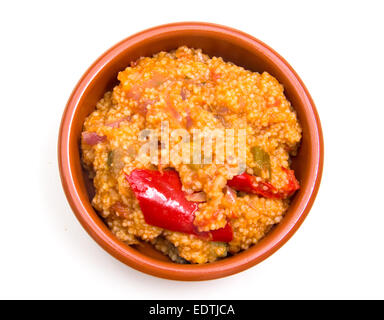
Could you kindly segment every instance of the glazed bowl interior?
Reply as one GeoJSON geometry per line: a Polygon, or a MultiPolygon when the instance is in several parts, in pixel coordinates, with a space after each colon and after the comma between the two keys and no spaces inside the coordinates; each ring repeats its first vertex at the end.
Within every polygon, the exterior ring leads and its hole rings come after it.
{"type": "Polygon", "coordinates": [[[98,243],[120,260],[142,271],[162,277],[186,280],[200,280],[216,278],[238,272],[261,261],[280,247],[292,234],[301,223],[313,202],[315,189],[318,187],[322,161],[321,142],[321,130],[318,126],[317,114],[313,107],[313,103],[301,81],[285,61],[272,50],[244,33],[228,30],[220,32],[220,28],[206,26],[205,28],[183,27],[175,25],[174,29],[160,30],[149,36],[145,32],[134,36],[132,41],[128,38],[103,55],[88,71],[82,80],[85,88],[75,90],[71,101],[76,101],[72,114],[68,122],[69,130],[66,136],[60,138],[67,140],[67,153],[60,156],[63,163],[63,157],[68,157],[69,174],[75,190],[65,192],[70,199],[76,193],[77,200],[69,200],[79,220],[98,243]],[[157,52],[173,50],[182,45],[194,48],[200,48],[210,56],[217,56],[250,70],[260,72],[267,71],[283,84],[286,96],[296,111],[303,130],[303,136],[298,155],[292,158],[292,166],[302,187],[295,195],[289,208],[282,221],[271,230],[266,237],[246,251],[213,263],[202,265],[177,265],[148,245],[144,244],[130,247],[118,241],[104,224],[91,206],[92,188],[82,169],[79,149],[81,131],[85,118],[93,111],[98,100],[102,98],[105,92],[112,89],[117,83],[117,74],[138,58],[144,56],[151,56],[157,52]]]}

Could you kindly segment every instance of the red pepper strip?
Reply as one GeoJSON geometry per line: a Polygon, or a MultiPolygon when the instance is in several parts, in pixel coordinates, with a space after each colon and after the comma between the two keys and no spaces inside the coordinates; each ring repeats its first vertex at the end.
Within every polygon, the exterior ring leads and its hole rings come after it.
{"type": "Polygon", "coordinates": [[[287,173],[288,179],[288,184],[281,190],[279,190],[271,184],[267,182],[263,181],[258,181],[257,177],[246,173],[233,177],[233,179],[228,181],[227,184],[230,187],[238,191],[241,191],[253,194],[257,194],[267,198],[276,199],[280,199],[288,197],[292,195],[299,188],[299,184],[294,175],[294,171],[285,168],[281,168],[287,173]]]}
{"type": "Polygon", "coordinates": [[[261,181],[259,183],[256,178],[258,177],[244,173],[243,174],[235,176],[230,180],[227,183],[228,186],[238,191],[242,191],[253,194],[257,194],[263,196],[267,198],[280,198],[280,195],[275,187],[269,183],[261,181]]]}
{"type": "Polygon", "coordinates": [[[225,227],[216,230],[212,230],[210,231],[212,238],[211,240],[214,241],[224,242],[228,242],[232,241],[233,237],[233,231],[231,226],[228,222],[225,227]]]}
{"type": "Polygon", "coordinates": [[[294,174],[294,170],[290,170],[286,168],[282,167],[282,169],[285,173],[286,172],[288,180],[288,184],[284,187],[282,191],[286,194],[287,197],[292,195],[295,191],[299,189],[300,187],[299,183],[294,174]]]}
{"type": "Polygon", "coordinates": [[[126,174],[126,178],[135,194],[138,200],[146,222],[151,225],[174,231],[191,234],[214,241],[232,240],[232,231],[231,226],[222,228],[218,230],[207,232],[198,232],[193,223],[198,206],[197,202],[188,201],[185,196],[178,174],[174,171],[166,171],[162,172],[150,170],[135,169],[130,175],[126,174]]]}

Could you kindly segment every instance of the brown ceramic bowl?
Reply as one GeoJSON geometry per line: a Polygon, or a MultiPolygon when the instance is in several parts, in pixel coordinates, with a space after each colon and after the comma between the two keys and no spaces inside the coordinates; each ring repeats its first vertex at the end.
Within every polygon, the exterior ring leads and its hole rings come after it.
{"type": "Polygon", "coordinates": [[[107,51],[89,68],[76,86],[69,100],[63,115],[59,136],[58,152],[60,173],[65,194],[77,218],[88,233],[107,251],[122,262],[140,271],[163,278],[179,280],[205,280],[223,277],[242,271],[262,261],[282,246],[293,234],[301,224],[312,206],[320,184],[323,162],[323,141],[320,121],[312,99],[301,80],[289,64],[279,55],[266,45],[248,34],[223,26],[205,23],[186,22],[165,25],[152,28],[136,34],[122,41],[107,51]],[[150,56],[162,50],[169,51],[182,45],[199,48],[211,56],[219,56],[247,69],[260,72],[267,71],[279,80],[284,86],[286,95],[296,110],[303,129],[303,138],[297,157],[292,159],[292,166],[302,187],[294,196],[288,211],[282,221],[275,227],[258,243],[245,251],[219,261],[202,265],[182,265],[174,263],[148,245],[138,246],[128,246],[118,240],[106,226],[91,205],[89,193],[89,182],[84,177],[81,164],[79,149],[80,136],[84,120],[94,109],[97,101],[117,83],[117,73],[141,56],[150,56]]]}

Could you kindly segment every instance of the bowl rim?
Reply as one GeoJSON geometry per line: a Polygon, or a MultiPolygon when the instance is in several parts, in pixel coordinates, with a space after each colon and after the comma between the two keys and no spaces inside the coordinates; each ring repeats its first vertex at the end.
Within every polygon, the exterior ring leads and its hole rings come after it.
{"type": "Polygon", "coordinates": [[[73,90],[63,113],[58,136],[58,160],[61,182],[68,201],[75,215],[83,227],[94,240],[105,250],[119,260],[135,269],[154,276],[174,280],[195,281],[216,279],[234,274],[245,270],[259,263],[271,255],[289,240],[300,226],[308,214],[315,200],[320,184],[323,170],[324,152],[323,134],[318,113],[309,92],[300,78],[286,60],[266,44],[250,35],[227,26],[204,22],[178,22],[156,26],[139,32],[122,40],[102,54],[87,70],[78,82],[73,90]],[[257,251],[249,249],[232,257],[220,260],[216,262],[200,265],[182,265],[170,262],[160,261],[144,255],[120,241],[112,235],[105,232],[106,227],[101,219],[94,219],[79,197],[71,168],[69,143],[74,114],[85,90],[102,68],[119,53],[131,45],[164,33],[187,30],[206,31],[223,34],[246,42],[257,50],[262,50],[263,54],[268,56],[287,76],[297,90],[301,91],[300,99],[307,105],[312,114],[312,122],[316,130],[315,135],[316,141],[311,141],[311,146],[315,154],[312,167],[314,169],[306,189],[306,193],[291,220],[274,239],[270,239],[259,246],[257,251]]]}

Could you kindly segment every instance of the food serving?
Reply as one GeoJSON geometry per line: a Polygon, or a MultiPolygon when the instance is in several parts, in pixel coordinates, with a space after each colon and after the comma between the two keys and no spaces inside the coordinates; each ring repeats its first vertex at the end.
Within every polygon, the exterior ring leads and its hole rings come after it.
{"type": "Polygon", "coordinates": [[[290,155],[295,156],[301,137],[301,128],[294,110],[284,95],[284,88],[271,74],[252,72],[216,57],[210,57],[195,49],[181,47],[171,52],[161,52],[151,57],[143,57],[135,61],[118,75],[119,84],[105,94],[85,121],[82,134],[81,145],[83,163],[93,181],[95,192],[92,204],[118,239],[129,245],[140,245],[141,240],[149,243],[177,263],[203,263],[212,262],[247,249],[264,237],[273,226],[280,222],[289,206],[290,198],[299,188],[299,183],[290,167],[290,155]],[[211,140],[207,139],[212,132],[216,133],[211,140]]]}

